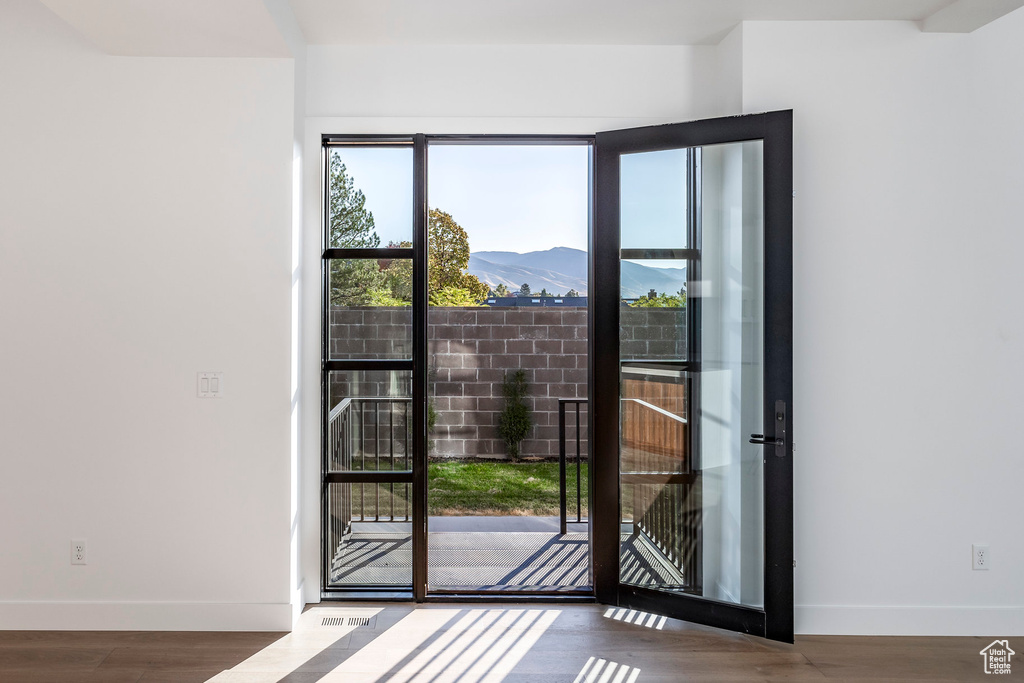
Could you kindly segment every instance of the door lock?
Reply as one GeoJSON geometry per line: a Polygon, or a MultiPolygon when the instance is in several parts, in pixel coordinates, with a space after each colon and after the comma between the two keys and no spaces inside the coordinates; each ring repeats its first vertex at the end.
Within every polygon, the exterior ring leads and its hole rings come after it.
{"type": "Polygon", "coordinates": [[[778,400],[775,404],[775,437],[766,437],[762,434],[752,434],[749,440],[750,444],[770,446],[774,446],[776,457],[785,457],[786,449],[787,414],[785,401],[778,400]]]}

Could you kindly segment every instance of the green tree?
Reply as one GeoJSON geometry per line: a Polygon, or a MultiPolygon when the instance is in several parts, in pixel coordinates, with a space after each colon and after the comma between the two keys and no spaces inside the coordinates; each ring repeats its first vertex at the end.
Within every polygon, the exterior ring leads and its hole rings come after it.
{"type": "Polygon", "coordinates": [[[564,295],[568,298],[572,298],[579,297],[580,295],[575,289],[571,289],[564,295]]]}
{"type": "Polygon", "coordinates": [[[330,154],[329,175],[329,246],[335,248],[374,248],[379,246],[380,240],[375,231],[374,219],[372,213],[364,207],[366,199],[362,191],[355,188],[353,178],[349,176],[339,153],[335,151],[330,154]]]}
{"type": "Polygon", "coordinates": [[[518,291],[519,296],[530,296],[531,292],[530,286],[525,282],[518,291]]]}
{"type": "Polygon", "coordinates": [[[528,435],[533,425],[530,411],[524,399],[527,394],[528,388],[524,370],[520,369],[511,374],[505,373],[502,385],[502,392],[504,399],[504,407],[499,416],[498,433],[507,445],[509,455],[513,461],[519,458],[521,443],[528,435]]]}
{"type": "MultiPolygon", "coordinates": [[[[328,225],[329,246],[337,248],[374,248],[379,246],[380,240],[374,229],[373,213],[365,208],[365,197],[362,191],[355,188],[354,179],[349,176],[338,152],[332,152],[329,158],[328,225]]],[[[384,285],[384,277],[377,263],[371,260],[351,260],[335,259],[330,262],[330,300],[333,305],[356,306],[371,304],[375,292],[380,292],[384,285]]]]}
{"type": "Polygon", "coordinates": [[[652,290],[649,294],[641,297],[629,305],[633,307],[668,308],[681,308],[686,306],[686,296],[684,291],[680,291],[680,293],[671,295],[663,293],[659,294],[652,290]]]}
{"type": "MultiPolygon", "coordinates": [[[[382,291],[376,294],[374,305],[410,306],[412,302],[412,261],[407,259],[382,259],[377,261],[384,278],[382,291]]],[[[407,241],[389,243],[388,248],[412,248],[412,243],[407,241]]]]}
{"type": "Polygon", "coordinates": [[[494,291],[496,296],[501,297],[508,297],[510,293],[507,287],[502,283],[497,286],[494,291]]]}
{"type": "Polygon", "coordinates": [[[552,295],[545,289],[547,288],[542,288],[541,292],[539,294],[540,297],[549,297],[552,295]]]}
{"type": "Polygon", "coordinates": [[[429,298],[429,305],[437,307],[465,307],[478,306],[481,298],[477,296],[469,290],[461,287],[448,286],[439,290],[431,291],[429,298]]]}
{"type": "Polygon", "coordinates": [[[467,233],[448,213],[432,208],[428,214],[428,275],[431,306],[475,306],[488,295],[488,287],[475,276],[465,272],[469,262],[470,252],[467,233]]]}

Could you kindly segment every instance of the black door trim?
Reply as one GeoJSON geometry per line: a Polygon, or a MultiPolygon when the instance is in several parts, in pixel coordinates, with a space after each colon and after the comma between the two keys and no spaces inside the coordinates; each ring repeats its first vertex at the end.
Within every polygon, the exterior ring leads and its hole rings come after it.
{"type": "Polygon", "coordinates": [[[792,429],[792,111],[775,112],[597,133],[596,139],[595,220],[590,253],[591,316],[589,333],[592,343],[590,358],[591,460],[595,516],[592,521],[595,596],[599,600],[789,642],[793,640],[793,489],[792,438],[787,439],[785,458],[765,456],[764,478],[765,522],[764,610],[619,584],[620,521],[619,516],[619,282],[620,278],[619,197],[619,155],[762,139],[764,171],[765,291],[782,293],[778,297],[765,296],[765,378],[764,382],[765,434],[775,433],[768,416],[777,399],[786,402],[789,435],[792,429]]]}
{"type": "MultiPolygon", "coordinates": [[[[428,310],[427,233],[428,216],[427,175],[429,146],[433,144],[516,145],[589,145],[593,157],[594,135],[387,135],[365,134],[338,135],[324,134],[321,138],[322,245],[321,264],[321,599],[374,599],[427,601],[440,597],[446,600],[476,599],[486,601],[547,598],[566,601],[593,600],[585,591],[536,591],[469,594],[457,591],[428,591],[427,502],[427,442],[428,310]],[[330,483],[412,483],[412,541],[413,553],[412,586],[356,586],[334,587],[329,585],[330,561],[335,550],[327,547],[327,492],[330,483]],[[330,372],[349,371],[412,370],[413,456],[411,472],[352,472],[330,473],[327,461],[330,372]],[[411,147],[413,151],[413,232],[411,248],[331,248],[329,236],[328,167],[331,148],[347,147],[411,147]],[[403,360],[371,359],[331,360],[329,353],[329,263],[331,259],[377,259],[382,258],[411,258],[413,263],[412,358],[403,360]]],[[[591,163],[589,184],[593,188],[593,168],[591,163]]]]}

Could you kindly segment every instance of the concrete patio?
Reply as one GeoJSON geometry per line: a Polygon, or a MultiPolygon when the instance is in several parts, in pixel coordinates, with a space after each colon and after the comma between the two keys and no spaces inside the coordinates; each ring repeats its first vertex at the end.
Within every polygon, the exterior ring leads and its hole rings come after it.
{"type": "MultiPolygon", "coordinates": [[[[428,528],[428,588],[440,591],[449,590],[519,592],[588,592],[591,586],[587,523],[569,523],[566,535],[559,534],[559,517],[480,517],[430,517],[428,528]]],[[[409,586],[412,579],[412,561],[411,524],[399,522],[354,522],[351,533],[340,544],[331,567],[331,585],[336,586],[409,586]]],[[[644,536],[632,536],[631,525],[624,525],[622,537],[622,566],[625,578],[631,583],[669,587],[683,585],[682,576],[644,536]]]]}

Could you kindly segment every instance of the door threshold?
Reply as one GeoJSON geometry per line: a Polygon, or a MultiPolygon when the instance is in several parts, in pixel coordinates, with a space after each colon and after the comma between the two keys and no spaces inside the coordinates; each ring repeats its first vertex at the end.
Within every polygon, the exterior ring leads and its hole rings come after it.
{"type": "Polygon", "coordinates": [[[595,603],[596,599],[592,592],[588,593],[571,593],[567,592],[559,593],[550,592],[546,593],[477,592],[453,592],[451,593],[431,593],[424,598],[424,602],[431,603],[595,603]]]}
{"type": "Polygon", "coordinates": [[[407,602],[411,602],[415,600],[412,591],[361,590],[333,590],[321,593],[321,602],[344,601],[407,602]]]}
{"type": "MultiPolygon", "coordinates": [[[[591,588],[579,590],[549,591],[523,591],[465,590],[433,591],[424,598],[424,602],[436,603],[447,602],[499,602],[504,603],[527,602],[559,602],[592,603],[597,602],[591,588]]],[[[321,602],[356,602],[361,601],[384,602],[415,602],[414,594],[410,591],[348,590],[335,590],[321,594],[321,602]]]]}

